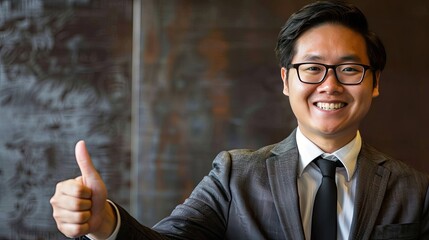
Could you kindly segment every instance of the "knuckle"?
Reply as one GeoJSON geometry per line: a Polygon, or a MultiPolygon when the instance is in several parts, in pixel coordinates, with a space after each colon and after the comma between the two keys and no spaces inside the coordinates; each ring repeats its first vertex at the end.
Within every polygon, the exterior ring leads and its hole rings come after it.
{"type": "Polygon", "coordinates": [[[64,184],[63,180],[62,182],[58,182],[56,185],[56,191],[59,191],[62,187],[64,184]]]}
{"type": "Polygon", "coordinates": [[[52,214],[53,217],[56,221],[59,217],[58,213],[54,210],[52,214]]]}
{"type": "Polygon", "coordinates": [[[51,200],[49,201],[53,208],[56,204],[57,206],[57,200],[55,195],[49,199],[51,200]]]}

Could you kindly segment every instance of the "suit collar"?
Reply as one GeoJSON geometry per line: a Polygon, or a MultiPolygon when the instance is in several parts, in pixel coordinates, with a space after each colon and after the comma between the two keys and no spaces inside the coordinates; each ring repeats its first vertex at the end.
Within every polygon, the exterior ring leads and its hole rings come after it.
{"type": "Polygon", "coordinates": [[[295,149],[297,148],[296,137],[296,129],[293,130],[293,131],[287,138],[275,145],[271,151],[274,155],[282,155],[293,149],[295,149]]]}
{"type": "MultiPolygon", "coordinates": [[[[280,221],[283,227],[287,239],[304,239],[304,234],[300,212],[299,199],[297,188],[297,184],[299,155],[295,137],[296,133],[295,130],[284,140],[276,145],[271,151],[273,156],[267,159],[267,168],[269,179],[274,201],[280,221]]],[[[356,194],[354,215],[349,239],[369,239],[382,204],[391,172],[386,168],[381,165],[388,160],[385,156],[367,144],[363,143],[362,148],[358,156],[357,165],[356,176],[358,180],[356,194]]]]}
{"type": "Polygon", "coordinates": [[[321,155],[323,155],[323,157],[332,158],[332,156],[341,161],[346,171],[347,175],[347,181],[351,181],[352,178],[355,172],[356,167],[357,157],[361,149],[362,144],[361,137],[359,131],[357,131],[356,136],[348,143],[335,151],[331,153],[326,153],[318,147],[318,146],[305,136],[304,136],[299,127],[296,130],[296,139],[299,155],[299,176],[301,177],[306,167],[316,158],[321,155]]]}

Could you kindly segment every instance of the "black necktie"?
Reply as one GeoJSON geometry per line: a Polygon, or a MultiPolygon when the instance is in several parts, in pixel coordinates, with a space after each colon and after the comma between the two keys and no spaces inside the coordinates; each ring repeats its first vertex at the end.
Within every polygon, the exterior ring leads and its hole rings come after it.
{"type": "Polygon", "coordinates": [[[336,239],[337,235],[337,189],[335,179],[336,167],[341,166],[341,162],[337,161],[336,162],[324,159],[320,157],[315,160],[316,165],[319,167],[322,174],[323,175],[322,182],[317,192],[314,203],[313,210],[311,233],[311,240],[332,240],[336,239]]]}

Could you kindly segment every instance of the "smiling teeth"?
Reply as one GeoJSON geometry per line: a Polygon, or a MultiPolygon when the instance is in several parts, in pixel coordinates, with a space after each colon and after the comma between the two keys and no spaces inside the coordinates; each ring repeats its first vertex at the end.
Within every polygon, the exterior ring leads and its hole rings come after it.
{"type": "Polygon", "coordinates": [[[345,104],[343,103],[323,103],[319,102],[315,105],[319,108],[325,110],[336,110],[341,108],[345,106],[345,104]]]}

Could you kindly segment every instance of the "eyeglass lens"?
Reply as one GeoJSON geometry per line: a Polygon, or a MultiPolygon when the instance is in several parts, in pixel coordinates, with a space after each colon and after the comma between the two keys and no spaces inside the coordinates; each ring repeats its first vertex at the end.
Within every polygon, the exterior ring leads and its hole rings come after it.
{"type": "MultiPolygon", "coordinates": [[[[342,64],[335,67],[335,74],[337,78],[341,83],[350,84],[356,84],[360,82],[364,76],[365,70],[363,66],[354,64],[342,64]]],[[[308,83],[318,83],[323,81],[327,74],[328,67],[320,64],[310,63],[306,63],[300,65],[298,69],[299,76],[301,81],[308,83]]]]}

